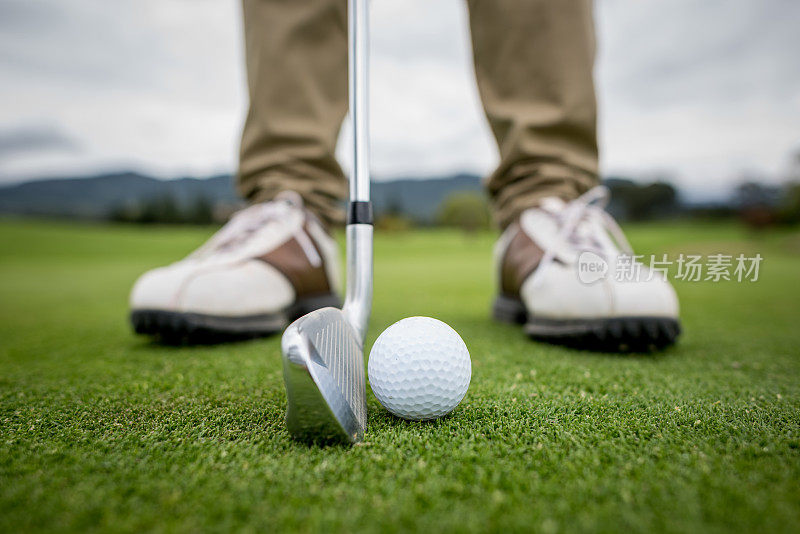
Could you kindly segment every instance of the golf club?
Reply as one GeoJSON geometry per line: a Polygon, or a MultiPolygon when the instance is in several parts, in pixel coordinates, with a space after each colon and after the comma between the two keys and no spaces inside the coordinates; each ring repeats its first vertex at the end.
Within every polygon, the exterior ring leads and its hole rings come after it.
{"type": "Polygon", "coordinates": [[[366,425],[365,378],[363,358],[363,344],[371,309],[372,293],[372,209],[370,201],[368,112],[368,0],[348,0],[349,106],[353,131],[353,162],[350,177],[350,193],[346,234],[347,275],[345,304],[341,310],[330,307],[317,310],[294,321],[283,334],[282,345],[284,377],[288,400],[286,423],[290,434],[296,439],[313,442],[341,441],[353,443],[362,440],[366,425]]]}

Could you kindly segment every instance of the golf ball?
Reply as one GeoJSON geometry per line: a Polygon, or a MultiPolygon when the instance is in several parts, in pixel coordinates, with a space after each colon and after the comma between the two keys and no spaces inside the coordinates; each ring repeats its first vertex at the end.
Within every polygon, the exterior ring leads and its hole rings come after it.
{"type": "Polygon", "coordinates": [[[394,415],[411,420],[425,420],[444,416],[455,408],[466,394],[471,379],[471,361],[467,347],[457,332],[443,322],[429,317],[410,317],[401,320],[388,327],[377,339],[371,350],[368,363],[368,375],[372,391],[383,406],[394,415]]]}

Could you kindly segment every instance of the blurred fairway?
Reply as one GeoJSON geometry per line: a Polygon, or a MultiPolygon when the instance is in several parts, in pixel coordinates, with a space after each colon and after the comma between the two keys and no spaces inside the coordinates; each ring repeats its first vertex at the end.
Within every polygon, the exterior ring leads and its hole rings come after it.
{"type": "Polygon", "coordinates": [[[469,238],[455,232],[435,231],[378,235],[376,245],[375,305],[368,346],[382,329],[406,315],[432,315],[449,323],[463,335],[473,359],[473,383],[463,403],[448,419],[414,424],[390,417],[369,394],[369,426],[365,444],[351,448],[311,448],[291,442],[282,422],[285,406],[278,338],[212,347],[170,348],[133,336],[127,324],[126,296],[135,278],[147,269],[179,259],[203,241],[212,230],[71,225],[8,221],[0,223],[0,531],[274,531],[278,530],[367,532],[424,531],[704,531],[796,532],[800,523],[800,234],[777,233],[755,239],[733,226],[689,224],[630,227],[628,233],[638,253],[760,253],[765,257],[758,283],[679,283],[685,333],[677,347],[661,355],[627,357],[577,352],[529,342],[519,329],[487,320],[493,289],[490,233],[469,238]]]}

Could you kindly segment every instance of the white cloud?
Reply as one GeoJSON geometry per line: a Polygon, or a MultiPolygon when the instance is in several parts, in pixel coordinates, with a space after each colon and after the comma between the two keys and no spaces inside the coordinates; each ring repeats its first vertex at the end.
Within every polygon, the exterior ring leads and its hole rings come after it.
{"type": "MultiPolygon", "coordinates": [[[[105,168],[134,167],[167,176],[186,173],[205,174],[235,168],[239,132],[245,104],[240,8],[237,0],[3,0],[0,13],[0,133],[48,128],[71,141],[72,150],[26,150],[0,158],[0,181],[46,174],[59,174],[105,168]]],[[[604,170],[611,172],[638,172],[655,169],[671,171],[685,187],[698,192],[720,191],[744,169],[775,175],[785,162],[788,151],[800,144],[800,32],[796,32],[800,3],[790,0],[653,0],[649,1],[601,0],[597,7],[600,52],[597,72],[604,170]]],[[[474,83],[465,8],[461,0],[372,0],[372,119],[373,167],[378,176],[425,175],[461,171],[488,172],[496,160],[496,151],[485,122],[474,83]]],[[[338,153],[347,162],[349,140],[345,131],[338,153]]]]}
{"type": "Polygon", "coordinates": [[[241,55],[240,16],[237,3],[206,0],[141,0],[111,3],[93,0],[72,0],[67,8],[61,3],[50,0],[28,4],[20,0],[1,9],[17,8],[17,15],[4,23],[23,30],[0,33],[0,49],[11,51],[0,57],[0,74],[5,82],[0,88],[0,129],[8,131],[28,124],[49,125],[73,139],[82,150],[68,153],[26,153],[0,161],[0,173],[6,180],[41,174],[62,174],[103,168],[136,167],[167,175],[186,172],[205,173],[231,169],[235,164],[240,124],[244,106],[244,78],[241,55]]]}
{"type": "MultiPolygon", "coordinates": [[[[372,60],[371,112],[373,163],[374,172],[380,176],[394,176],[447,173],[468,170],[484,172],[490,168],[496,157],[492,139],[486,127],[474,80],[465,9],[460,0],[404,0],[404,2],[376,1],[372,4],[371,52],[372,60]]],[[[349,161],[349,129],[345,129],[339,152],[342,160],[349,161]]]]}
{"type": "Polygon", "coordinates": [[[694,191],[708,193],[718,191],[748,169],[776,178],[786,163],[788,152],[800,145],[800,63],[796,59],[800,36],[795,24],[800,18],[800,3],[783,0],[752,1],[748,0],[664,0],[645,2],[606,0],[597,11],[601,50],[598,72],[604,168],[608,171],[635,172],[650,168],[671,169],[681,185],[694,191]]]}

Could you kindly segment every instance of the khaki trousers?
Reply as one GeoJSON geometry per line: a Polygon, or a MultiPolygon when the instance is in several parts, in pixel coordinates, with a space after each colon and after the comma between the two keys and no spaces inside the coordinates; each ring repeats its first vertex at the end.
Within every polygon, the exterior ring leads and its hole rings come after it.
{"type": "MultiPolygon", "coordinates": [[[[596,104],[592,74],[595,51],[592,0],[467,0],[477,83],[488,121],[499,146],[500,164],[485,182],[497,222],[504,228],[545,195],[572,199],[597,183],[598,161],[596,130],[596,104]]],[[[342,222],[341,200],[347,196],[347,181],[334,155],[339,129],[347,111],[347,29],[345,0],[243,0],[248,82],[250,105],[243,131],[238,185],[242,195],[252,201],[268,200],[284,189],[299,192],[309,207],[329,224],[342,222]]]]}

